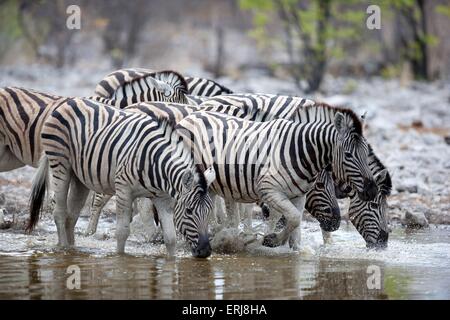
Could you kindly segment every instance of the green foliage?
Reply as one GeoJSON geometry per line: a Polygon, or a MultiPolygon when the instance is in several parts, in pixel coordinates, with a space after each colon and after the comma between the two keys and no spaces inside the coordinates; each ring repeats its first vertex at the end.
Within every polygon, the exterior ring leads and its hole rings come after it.
{"type": "Polygon", "coordinates": [[[22,36],[22,31],[18,22],[17,15],[18,17],[18,5],[17,1],[11,0],[6,0],[0,7],[0,43],[2,44],[0,47],[0,58],[6,53],[9,48],[16,40],[22,36]]]}
{"type": "Polygon", "coordinates": [[[435,7],[435,11],[438,13],[450,18],[450,5],[438,5],[435,7]]]}

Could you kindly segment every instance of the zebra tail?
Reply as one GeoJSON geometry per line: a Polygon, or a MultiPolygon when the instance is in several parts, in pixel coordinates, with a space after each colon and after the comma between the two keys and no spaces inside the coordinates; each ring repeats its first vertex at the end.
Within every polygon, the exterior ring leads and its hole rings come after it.
{"type": "Polygon", "coordinates": [[[37,171],[33,179],[32,186],[31,194],[29,203],[30,213],[30,218],[25,231],[29,233],[33,231],[37,223],[38,223],[44,200],[47,187],[48,175],[49,162],[47,156],[44,156],[41,160],[37,171]]]}

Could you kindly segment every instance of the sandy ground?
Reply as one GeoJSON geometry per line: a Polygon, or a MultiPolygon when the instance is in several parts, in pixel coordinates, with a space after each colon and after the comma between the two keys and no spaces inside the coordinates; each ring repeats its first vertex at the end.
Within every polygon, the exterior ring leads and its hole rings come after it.
{"type": "MultiPolygon", "coordinates": [[[[331,104],[347,106],[362,114],[367,111],[367,123],[366,134],[376,153],[385,164],[393,177],[393,193],[389,200],[391,221],[405,222],[405,216],[424,218],[431,224],[450,224],[450,82],[439,82],[427,84],[414,82],[406,86],[401,86],[399,82],[394,80],[374,79],[366,80],[362,79],[326,78],[322,92],[307,98],[324,101],[331,104]]],[[[88,70],[67,70],[57,71],[40,66],[31,66],[19,68],[0,67],[0,86],[21,86],[59,95],[76,96],[92,96],[96,83],[111,70],[99,70],[95,72],[88,70]]],[[[0,219],[3,227],[15,232],[20,232],[27,217],[27,209],[28,195],[34,170],[28,167],[0,174],[0,219]]],[[[249,73],[239,79],[222,78],[218,80],[237,92],[253,92],[276,93],[301,95],[290,81],[273,79],[254,73],[249,73]]],[[[114,222],[114,202],[110,202],[100,226],[100,230],[107,228],[114,222]]],[[[49,214],[43,220],[51,221],[49,214]]]]}

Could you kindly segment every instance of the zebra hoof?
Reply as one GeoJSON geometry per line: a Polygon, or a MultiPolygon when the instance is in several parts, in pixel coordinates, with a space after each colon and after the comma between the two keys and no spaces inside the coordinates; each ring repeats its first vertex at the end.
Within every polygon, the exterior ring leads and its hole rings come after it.
{"type": "Polygon", "coordinates": [[[268,247],[276,247],[278,246],[277,235],[276,233],[272,233],[267,235],[265,235],[263,240],[262,245],[268,247]]]}

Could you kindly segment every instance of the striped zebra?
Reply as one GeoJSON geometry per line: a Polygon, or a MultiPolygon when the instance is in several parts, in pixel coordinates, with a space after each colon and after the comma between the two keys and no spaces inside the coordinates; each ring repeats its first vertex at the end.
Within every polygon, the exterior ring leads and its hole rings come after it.
{"type": "MultiPolygon", "coordinates": [[[[42,125],[51,112],[68,98],[40,92],[30,89],[15,87],[0,88],[0,172],[12,170],[27,165],[37,167],[41,157],[40,136],[42,125]]],[[[159,97],[161,101],[170,101],[181,102],[185,101],[185,96],[179,97],[179,91],[186,91],[186,86],[177,87],[178,83],[164,82],[149,76],[146,80],[147,85],[152,88],[151,92],[160,92],[154,96],[143,95],[135,96],[130,99],[126,96],[118,93],[109,98],[95,96],[88,98],[120,109],[128,105],[128,100],[145,99],[159,97]],[[162,92],[173,85],[175,89],[171,89],[172,95],[167,96],[162,92]]],[[[124,88],[122,92],[128,92],[129,89],[124,88]]],[[[160,79],[165,79],[161,75],[160,79]]],[[[184,85],[186,83],[179,80],[184,85]]],[[[139,85],[139,81],[135,82],[139,85]]],[[[137,91],[133,91],[135,95],[137,91]]],[[[130,85],[135,83],[131,82],[130,85]]]]}
{"type": "Polygon", "coordinates": [[[211,253],[208,235],[208,220],[212,205],[208,191],[208,187],[216,177],[213,169],[201,170],[193,161],[190,151],[182,142],[169,121],[162,119],[153,119],[138,113],[122,111],[84,99],[69,99],[47,118],[41,133],[44,156],[32,185],[32,193],[30,201],[30,222],[28,227],[32,231],[39,218],[39,214],[47,185],[47,175],[51,176],[52,188],[55,193],[54,217],[58,232],[58,245],[64,247],[74,244],[74,227],[90,189],[103,194],[116,194],[117,198],[117,253],[125,252],[125,242],[128,237],[132,202],[136,197],[149,197],[157,209],[164,233],[164,241],[169,255],[174,256],[176,239],[174,220],[177,230],[189,241],[194,257],[208,257],[211,253]]]}
{"type": "MultiPolygon", "coordinates": [[[[334,191],[334,184],[330,172],[331,168],[329,167],[319,173],[313,188],[307,194],[305,208],[310,214],[318,220],[323,230],[328,231],[334,231],[339,227],[340,221],[340,215],[339,206],[334,191]]],[[[174,103],[156,102],[151,103],[141,103],[129,106],[125,110],[144,114],[153,118],[162,118],[167,120],[172,123],[177,123],[190,114],[197,111],[203,111],[216,112],[252,121],[259,116],[251,110],[227,105],[204,106],[202,107],[174,103]]],[[[100,214],[103,207],[111,196],[98,194],[94,199],[94,203],[88,228],[87,234],[94,234],[96,230],[100,214]]],[[[218,216],[220,212],[215,212],[213,216],[218,216]]]]}
{"type": "MultiPolygon", "coordinates": [[[[182,77],[179,73],[170,70],[164,71],[155,71],[150,69],[140,68],[128,68],[117,70],[109,74],[103,79],[99,83],[96,87],[95,94],[101,97],[110,98],[119,91],[123,90],[123,87],[128,84],[137,80],[144,79],[149,76],[156,79],[168,82],[173,83],[174,79],[185,80],[187,90],[186,94],[199,97],[209,97],[226,94],[232,94],[233,91],[218,83],[216,81],[204,78],[192,77],[182,77]]],[[[147,101],[157,101],[160,99],[147,99],[147,101]]],[[[140,90],[136,86],[135,89],[140,90]]],[[[142,103],[144,100],[140,99],[142,103]]]]}
{"type": "Polygon", "coordinates": [[[143,69],[123,69],[112,72],[108,75],[96,85],[95,93],[97,96],[114,100],[121,100],[117,107],[122,108],[135,103],[150,101],[163,101],[187,103],[187,98],[188,88],[184,77],[177,72],[169,70],[159,72],[143,69]]]}
{"type": "Polygon", "coordinates": [[[232,94],[233,91],[220,84],[215,81],[209,79],[194,77],[185,77],[188,87],[188,94],[195,96],[206,97],[210,97],[227,94],[232,94]]]}
{"type": "Polygon", "coordinates": [[[368,248],[383,248],[387,247],[389,231],[386,213],[387,205],[387,197],[391,194],[392,184],[390,175],[386,168],[375,154],[371,146],[368,144],[369,150],[368,159],[370,168],[374,176],[378,189],[375,199],[368,201],[363,201],[359,198],[357,193],[354,189],[350,187],[346,190],[335,193],[341,198],[350,197],[349,212],[348,210],[349,219],[364,239],[368,248]]]}
{"type": "MultiPolygon", "coordinates": [[[[311,101],[300,97],[295,97],[279,95],[261,94],[234,94],[214,97],[205,101],[201,105],[219,105],[228,104],[243,108],[254,109],[258,110],[258,121],[265,121],[280,118],[290,119],[296,122],[301,122],[305,120],[300,110],[304,107],[315,103],[311,101]]],[[[350,202],[349,212],[353,212],[353,216],[358,216],[360,220],[364,220],[366,215],[372,219],[376,231],[371,231],[374,233],[385,234],[383,230],[386,223],[382,218],[383,214],[371,214],[372,210],[366,209],[372,204],[360,200],[358,196],[350,202]]],[[[358,231],[366,241],[373,242],[373,238],[369,239],[362,223],[361,225],[355,226],[358,231]]],[[[324,241],[328,242],[329,238],[329,234],[323,228],[324,241]]],[[[369,148],[369,155],[372,159],[377,157],[373,152],[372,148],[369,148]]],[[[344,198],[348,196],[352,188],[348,186],[349,188],[346,194],[341,194],[340,197],[344,198]]],[[[388,196],[378,193],[377,194],[378,198],[382,197],[386,198],[388,196]]],[[[373,172],[374,175],[379,172],[373,172]]],[[[384,237],[382,235],[380,242],[384,237]]]]}
{"type": "Polygon", "coordinates": [[[353,111],[348,109],[334,108],[324,104],[315,105],[301,108],[298,112],[303,121],[297,122],[281,119],[264,122],[252,122],[213,112],[196,112],[183,119],[176,127],[185,142],[193,151],[195,160],[203,166],[213,166],[217,176],[216,180],[212,185],[212,191],[226,199],[241,202],[255,202],[259,200],[268,204],[271,209],[285,216],[287,223],[283,231],[278,234],[269,234],[264,237],[263,245],[274,247],[285,243],[289,239],[290,246],[296,249],[299,239],[299,227],[305,202],[305,195],[312,186],[314,179],[320,171],[331,165],[333,173],[339,181],[345,181],[357,190],[358,196],[367,201],[373,199],[376,195],[377,189],[367,162],[368,146],[362,134],[362,123],[353,111]]]}

